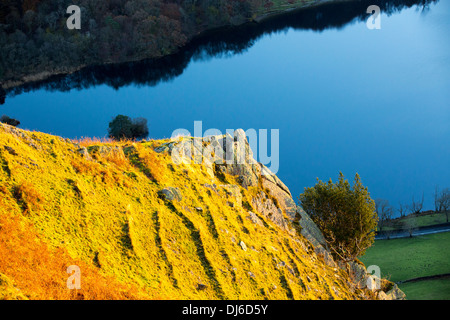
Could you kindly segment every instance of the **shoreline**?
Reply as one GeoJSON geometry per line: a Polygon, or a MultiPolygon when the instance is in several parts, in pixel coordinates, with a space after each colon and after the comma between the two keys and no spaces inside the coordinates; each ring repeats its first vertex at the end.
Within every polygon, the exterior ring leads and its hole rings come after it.
{"type": "Polygon", "coordinates": [[[52,71],[45,71],[27,75],[19,79],[9,79],[5,81],[0,81],[0,103],[8,95],[9,91],[19,87],[35,83],[39,83],[47,80],[54,76],[63,76],[75,73],[90,67],[125,64],[128,63],[136,63],[148,60],[152,60],[156,62],[161,59],[173,56],[187,49],[195,43],[222,32],[238,32],[239,29],[247,27],[253,24],[262,24],[273,19],[279,18],[285,15],[294,14],[300,11],[311,8],[316,8],[325,5],[356,1],[354,0],[316,0],[318,1],[304,3],[284,8],[279,8],[272,11],[266,12],[249,19],[243,19],[235,24],[231,22],[217,27],[207,28],[192,36],[184,45],[165,55],[154,57],[145,57],[137,59],[133,59],[120,62],[106,62],[97,64],[83,65],[68,70],[52,71]]]}

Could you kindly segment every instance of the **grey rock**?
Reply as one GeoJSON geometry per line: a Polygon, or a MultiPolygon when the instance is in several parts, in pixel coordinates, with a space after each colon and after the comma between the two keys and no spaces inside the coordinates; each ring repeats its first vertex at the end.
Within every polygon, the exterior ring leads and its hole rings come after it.
{"type": "Polygon", "coordinates": [[[170,144],[166,143],[161,145],[160,146],[155,148],[154,151],[158,153],[162,153],[170,151],[169,150],[169,145],[170,144]]]}
{"type": "Polygon", "coordinates": [[[168,152],[172,157],[172,161],[176,164],[202,164],[209,177],[213,179],[224,174],[234,176],[239,185],[225,184],[218,188],[204,184],[211,189],[220,193],[225,189],[226,195],[225,203],[231,206],[242,206],[241,186],[246,189],[253,187],[263,187],[264,191],[257,192],[250,200],[252,209],[247,209],[256,212],[247,217],[254,223],[259,225],[262,221],[258,219],[256,213],[271,221],[278,226],[292,235],[299,231],[305,237],[314,248],[315,252],[329,265],[334,267],[336,265],[330,253],[325,240],[322,234],[315,224],[303,210],[297,206],[288,187],[267,167],[255,160],[244,130],[238,129],[232,134],[215,135],[204,137],[180,137],[162,145],[154,150],[158,152],[168,152]],[[298,222],[301,228],[294,228],[298,222]]]}
{"type": "Polygon", "coordinates": [[[367,272],[364,266],[356,262],[350,261],[352,262],[348,262],[348,264],[350,271],[350,276],[353,281],[360,289],[365,288],[366,288],[367,282],[367,272]]]}
{"type": "Polygon", "coordinates": [[[169,201],[175,201],[173,200],[180,201],[182,200],[182,196],[180,190],[177,188],[169,187],[167,187],[163,189],[159,191],[158,190],[158,195],[162,198],[169,201]]]}
{"type": "Polygon", "coordinates": [[[299,223],[302,228],[301,234],[306,237],[315,246],[319,245],[327,249],[327,244],[325,239],[321,231],[304,210],[299,206],[297,206],[297,214],[300,216],[299,223]]]}
{"type": "Polygon", "coordinates": [[[404,292],[398,288],[397,284],[394,284],[394,286],[391,290],[386,293],[388,300],[406,300],[406,296],[404,292]]]}
{"type": "Polygon", "coordinates": [[[380,290],[377,294],[377,298],[380,300],[389,300],[389,299],[385,292],[380,290]]]}
{"type": "Polygon", "coordinates": [[[282,210],[276,206],[272,199],[271,199],[261,190],[256,196],[252,198],[251,202],[253,208],[264,216],[264,217],[269,219],[281,228],[287,231],[289,228],[288,224],[286,220],[283,216],[282,210]]]}
{"type": "Polygon", "coordinates": [[[250,211],[248,213],[247,219],[248,219],[253,223],[260,226],[263,226],[263,223],[259,217],[254,213],[250,211]]]}

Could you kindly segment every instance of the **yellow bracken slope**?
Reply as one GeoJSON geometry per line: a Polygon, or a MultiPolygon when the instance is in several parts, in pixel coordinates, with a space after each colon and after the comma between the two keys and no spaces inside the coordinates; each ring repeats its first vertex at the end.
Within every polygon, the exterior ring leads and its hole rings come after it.
{"type": "MultiPolygon", "coordinates": [[[[0,299],[272,299],[362,299],[373,297],[368,291],[357,289],[350,279],[346,271],[325,262],[322,256],[316,253],[311,243],[298,232],[294,224],[287,219],[285,228],[253,206],[255,195],[269,191],[260,184],[243,187],[238,177],[222,172],[216,175],[211,174],[211,168],[202,164],[174,164],[165,146],[171,141],[116,142],[86,141],[74,141],[38,132],[31,132],[0,124],[0,299]],[[81,271],[81,289],[71,291],[67,287],[67,268],[71,265],[78,265],[81,271]],[[159,146],[160,153],[153,151],[159,146]]],[[[268,195],[266,201],[277,203],[273,196],[268,195]]]]}

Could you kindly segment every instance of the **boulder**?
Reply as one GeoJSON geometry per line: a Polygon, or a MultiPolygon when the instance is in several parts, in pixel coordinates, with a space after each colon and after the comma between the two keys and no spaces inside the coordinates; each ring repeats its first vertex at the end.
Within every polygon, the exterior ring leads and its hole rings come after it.
{"type": "Polygon", "coordinates": [[[398,288],[397,284],[394,284],[393,288],[389,291],[386,293],[388,301],[389,300],[406,300],[406,296],[404,292],[398,288]]]}
{"type": "Polygon", "coordinates": [[[304,210],[298,205],[296,212],[299,216],[299,220],[298,221],[301,227],[301,234],[311,242],[315,247],[319,246],[323,247],[327,249],[328,247],[325,239],[321,231],[304,210]]]}
{"type": "Polygon", "coordinates": [[[361,289],[366,288],[368,275],[365,266],[357,262],[353,261],[349,262],[348,263],[350,276],[353,281],[357,286],[357,287],[361,289]]]}
{"type": "Polygon", "coordinates": [[[379,291],[377,294],[377,298],[380,300],[389,300],[389,299],[385,292],[383,291],[379,291]]]}
{"type": "Polygon", "coordinates": [[[182,195],[179,189],[177,188],[169,187],[167,187],[159,191],[158,192],[158,196],[159,196],[163,199],[170,201],[175,201],[173,200],[180,201],[182,200],[182,195]]]}

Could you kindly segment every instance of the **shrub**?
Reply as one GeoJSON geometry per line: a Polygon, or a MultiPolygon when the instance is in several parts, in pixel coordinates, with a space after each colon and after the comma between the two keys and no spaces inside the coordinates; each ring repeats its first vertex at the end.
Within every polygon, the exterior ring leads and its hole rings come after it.
{"type": "Polygon", "coordinates": [[[8,117],[9,116],[3,115],[0,118],[0,122],[13,126],[17,126],[20,125],[20,121],[16,119],[8,117]]]}
{"type": "Polygon", "coordinates": [[[366,249],[372,245],[374,238],[378,220],[375,208],[375,203],[370,197],[367,188],[362,185],[359,175],[355,176],[353,188],[349,183],[340,172],[339,181],[334,184],[330,179],[328,183],[320,181],[313,187],[305,188],[305,192],[298,197],[303,208],[322,231],[326,240],[329,245],[334,257],[346,262],[351,261],[364,254],[366,249]]]}
{"type": "Polygon", "coordinates": [[[142,118],[131,119],[130,117],[123,115],[118,115],[109,123],[109,127],[108,132],[110,138],[118,140],[123,139],[141,139],[147,137],[149,133],[146,119],[142,118]]]}
{"type": "Polygon", "coordinates": [[[132,137],[130,138],[142,139],[147,137],[149,133],[147,122],[148,121],[144,118],[139,117],[132,120],[132,125],[131,129],[132,137]]]}

